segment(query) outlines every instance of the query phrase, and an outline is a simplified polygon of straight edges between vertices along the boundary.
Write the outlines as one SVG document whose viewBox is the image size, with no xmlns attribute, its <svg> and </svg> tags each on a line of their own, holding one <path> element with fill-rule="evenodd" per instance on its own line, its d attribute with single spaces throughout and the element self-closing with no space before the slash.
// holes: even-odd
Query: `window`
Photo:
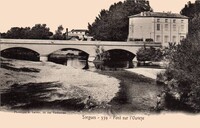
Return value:
<svg viewBox="0 0 200 128">
<path fill-rule="evenodd" d="M 165 19 L 165 23 L 168 23 L 168 19 Z"/>
<path fill-rule="evenodd" d="M 132 22 L 129 27 L 131 33 L 134 33 L 134 26 Z"/>
<path fill-rule="evenodd" d="M 181 31 L 184 31 L 184 25 L 181 25 Z"/>
<path fill-rule="evenodd" d="M 184 23 L 184 20 L 181 20 L 181 23 Z"/>
<path fill-rule="evenodd" d="M 161 29 L 161 28 L 160 24 L 157 24 L 157 31 L 160 31 Z"/>
<path fill-rule="evenodd" d="M 156 36 L 156 41 L 159 42 L 161 42 L 161 36 L 159 35 Z"/>
<path fill-rule="evenodd" d="M 176 42 L 176 36 L 173 36 L 172 41 L 172 42 Z"/>
<path fill-rule="evenodd" d="M 176 25 L 173 25 L 173 31 L 176 31 Z"/>
<path fill-rule="evenodd" d="M 160 19 L 157 19 L 157 22 L 160 22 Z"/>
<path fill-rule="evenodd" d="M 165 24 L 165 31 L 168 31 L 168 24 Z"/>
<path fill-rule="evenodd" d="M 173 23 L 176 23 L 176 21 L 177 20 L 173 19 Z"/>
<path fill-rule="evenodd" d="M 164 38 L 164 42 L 167 43 L 169 42 L 169 37 L 166 35 Z"/>
</svg>

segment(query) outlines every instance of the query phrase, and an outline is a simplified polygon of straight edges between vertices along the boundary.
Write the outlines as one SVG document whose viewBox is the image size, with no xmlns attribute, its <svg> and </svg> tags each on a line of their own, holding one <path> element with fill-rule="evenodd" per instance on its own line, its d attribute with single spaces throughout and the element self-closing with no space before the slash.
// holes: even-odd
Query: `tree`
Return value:
<svg viewBox="0 0 200 128">
<path fill-rule="evenodd" d="M 198 2 L 193 3 L 189 2 L 185 6 L 181 11 L 181 14 L 189 17 L 189 31 L 188 35 L 186 39 L 181 41 L 181 44 L 177 45 L 171 44 L 168 49 L 165 49 L 165 55 L 167 55 L 167 58 L 170 62 L 168 67 L 164 73 L 159 75 L 158 79 L 159 83 L 161 80 L 164 84 L 166 88 L 166 101 L 168 109 L 174 109 L 192 111 L 200 111 L 200 77 L 199 79 L 200 73 L 200 23 L 199 25 L 200 19 L 200 3 Z"/>
<path fill-rule="evenodd" d="M 28 39 L 29 38 L 30 28 L 28 27 L 23 28 L 21 27 L 22 28 L 18 27 L 12 27 L 11 29 L 7 31 L 7 32 L 4 36 L 4 38 L 19 39 Z"/>
<path fill-rule="evenodd" d="M 146 0 L 136 1 L 135 3 L 135 0 L 127 0 L 125 1 L 116 3 L 110 6 L 109 10 L 101 10 L 99 15 L 97 16 L 95 20 L 92 24 L 88 24 L 89 35 L 93 36 L 95 39 L 105 41 L 124 41 L 127 39 L 128 35 L 129 21 L 128 16 L 129 16 L 140 13 L 140 12 L 145 11 L 151 11 L 151 8 Z"/>
<path fill-rule="evenodd" d="M 5 33 L 1 34 L 3 38 L 19 39 L 49 39 L 53 34 L 54 33 L 50 32 L 50 29 L 45 25 L 47 24 L 37 24 L 31 28 L 29 27 L 24 27 L 26 28 L 20 27 L 13 27 Z"/>
<path fill-rule="evenodd" d="M 64 29 L 62 25 L 60 25 L 59 27 L 58 25 L 57 31 L 56 29 L 54 36 L 53 34 L 53 39 L 60 40 L 66 39 L 65 38 L 65 36 L 62 32 Z"/>
<path fill-rule="evenodd" d="M 146 48 L 146 46 L 145 46 L 141 48 L 137 51 L 136 55 L 137 57 L 138 62 L 139 61 L 143 61 L 145 65 L 145 61 L 161 61 L 163 57 L 163 53 L 162 53 L 161 49 L 155 49 L 154 47 Z"/>
<path fill-rule="evenodd" d="M 194 35 L 196 33 L 200 32 L 200 14 L 196 15 L 189 21 L 189 33 L 190 35 Z"/>
<path fill-rule="evenodd" d="M 176 46 L 177 47 L 173 48 L 173 52 L 172 52 L 169 66 L 163 76 L 166 77 L 165 82 L 167 86 L 166 87 L 167 92 L 168 96 L 173 97 L 174 100 L 175 98 L 175 102 L 169 101 L 171 105 L 171 109 L 172 107 L 174 110 L 174 106 L 177 106 L 178 109 L 186 109 L 192 111 L 200 111 L 200 59 L 200 32 L 196 33 L 188 36 L 185 40 L 181 41 L 181 44 Z"/>
<path fill-rule="evenodd" d="M 181 11 L 181 14 L 189 17 L 189 33 L 187 34 L 193 35 L 193 34 L 198 32 L 199 30 L 200 32 L 200 2 L 196 2 L 194 3 L 188 2 L 185 6 Z"/>
<path fill-rule="evenodd" d="M 200 3 L 198 2 L 192 3 L 189 1 L 181 11 L 180 13 L 183 15 L 187 16 L 191 19 L 195 17 L 195 15 L 198 15 L 200 11 Z"/>
<path fill-rule="evenodd" d="M 54 33 L 50 32 L 50 29 L 45 25 L 47 24 L 37 24 L 31 28 L 29 36 L 30 36 L 30 39 L 49 39 L 53 34 Z"/>
<path fill-rule="evenodd" d="M 98 45 L 97 45 L 95 50 L 96 54 L 96 56 L 95 60 L 100 61 L 105 61 L 103 62 L 110 60 L 110 55 L 108 51 L 105 51 L 103 47 Z"/>
<path fill-rule="evenodd" d="M 166 91 L 166 100 L 167 108 L 170 109 L 174 109 L 190 111 L 196 112 L 195 111 L 199 112 L 200 110 L 200 77 L 199 79 L 200 73 L 200 23 L 199 25 L 200 19 L 200 3 L 198 2 L 192 3 L 190 2 L 189 1 L 181 11 L 181 14 L 189 17 L 189 32 L 186 39 L 182 40 L 180 44 L 178 45 L 171 44 L 168 49 L 165 49 L 167 57 L 169 61 L 170 62 L 168 67 L 165 72 L 159 75 L 158 80 L 159 82 L 164 81 L 161 83 L 164 83 Z"/>
</svg>

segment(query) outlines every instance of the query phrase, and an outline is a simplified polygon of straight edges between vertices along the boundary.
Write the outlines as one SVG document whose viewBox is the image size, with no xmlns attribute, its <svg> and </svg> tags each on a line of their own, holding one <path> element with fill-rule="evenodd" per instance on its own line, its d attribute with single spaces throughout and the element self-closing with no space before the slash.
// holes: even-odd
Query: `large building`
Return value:
<svg viewBox="0 0 200 128">
<path fill-rule="evenodd" d="M 150 41 L 162 43 L 163 46 L 167 46 L 169 42 L 174 42 L 178 43 L 184 38 L 185 38 L 188 32 L 188 17 L 182 15 L 169 12 L 165 13 L 166 12 L 142 12 L 142 13 L 135 15 L 129 17 L 129 32 L 128 41 Z"/>
</svg>

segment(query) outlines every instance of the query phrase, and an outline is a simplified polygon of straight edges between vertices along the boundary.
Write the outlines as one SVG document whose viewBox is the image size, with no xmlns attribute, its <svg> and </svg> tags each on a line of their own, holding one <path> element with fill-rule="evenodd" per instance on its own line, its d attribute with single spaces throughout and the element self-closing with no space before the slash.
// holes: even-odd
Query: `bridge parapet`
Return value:
<svg viewBox="0 0 200 128">
<path fill-rule="evenodd" d="M 127 42 L 113 41 L 79 41 L 63 40 L 44 40 L 28 39 L 0 39 L 0 44 L 35 44 L 52 45 L 88 45 L 105 46 L 126 46 L 141 47 L 145 45 L 145 46 L 150 47 L 150 46 L 155 47 L 162 47 L 161 43 L 149 42 L 140 42 L 134 41 L 136 42 L 131 41 Z"/>
</svg>

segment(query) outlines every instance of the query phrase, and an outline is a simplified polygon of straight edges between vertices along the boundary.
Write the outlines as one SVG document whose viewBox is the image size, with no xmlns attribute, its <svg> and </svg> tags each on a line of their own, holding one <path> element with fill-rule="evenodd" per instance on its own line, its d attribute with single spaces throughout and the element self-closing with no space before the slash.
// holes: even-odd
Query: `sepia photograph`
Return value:
<svg viewBox="0 0 200 128">
<path fill-rule="evenodd" d="M 1 14 L 0 19 L 0 120 L 9 126 L 13 124 L 5 123 L 14 121 L 13 125 L 18 127 L 21 121 L 24 122 L 24 126 L 31 127 L 30 124 L 35 124 L 35 127 L 65 127 L 69 126 L 74 127 L 93 127 L 99 126 L 100 127 L 127 127 L 146 128 L 150 126 L 156 127 L 161 127 L 166 126 L 171 127 L 183 125 L 182 128 L 191 126 L 198 127 L 198 122 L 200 118 L 200 28 L 200 0 L 170 0 L 166 1 L 152 0 L 65 0 L 50 1 L 44 0 L 19 0 L 15 1 L 11 0 L 0 0 L 0 10 Z M 187 122 L 193 122 L 192 125 Z"/>
</svg>

